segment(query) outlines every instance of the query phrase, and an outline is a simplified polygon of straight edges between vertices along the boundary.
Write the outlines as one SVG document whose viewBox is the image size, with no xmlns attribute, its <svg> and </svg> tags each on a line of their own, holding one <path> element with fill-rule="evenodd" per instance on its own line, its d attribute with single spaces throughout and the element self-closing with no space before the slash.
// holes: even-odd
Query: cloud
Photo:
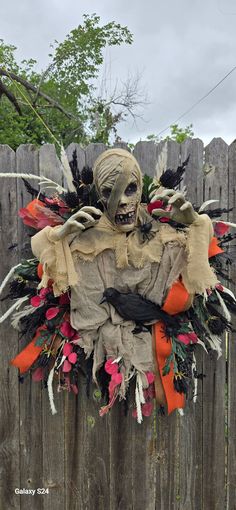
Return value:
<svg viewBox="0 0 236 510">
<path fill-rule="evenodd" d="M 101 16 L 102 23 L 114 20 L 129 27 L 134 35 L 134 44 L 130 47 L 113 48 L 106 51 L 106 64 L 114 81 L 118 78 L 124 80 L 130 71 L 134 73 L 140 69 L 142 73 L 142 82 L 148 94 L 150 105 L 145 109 L 144 120 L 134 126 L 131 120 L 120 128 L 121 137 L 134 141 L 151 133 L 156 133 L 171 123 L 217 83 L 236 63 L 235 57 L 236 51 L 235 23 L 236 8 L 233 0 L 213 0 L 193 2 L 186 0 L 171 0 L 165 3 L 157 0 L 149 0 L 145 2 L 134 0 L 120 0 L 116 2 L 105 0 L 100 4 L 95 0 L 69 0 L 65 3 L 60 0 L 9 0 L 1 9 L 1 20 L 2 36 L 7 42 L 17 45 L 19 58 L 33 57 L 38 59 L 41 67 L 45 66 L 48 60 L 49 46 L 54 39 L 63 40 L 66 34 L 82 21 L 82 14 L 95 12 Z M 236 106 L 235 95 L 236 71 L 215 91 L 180 122 L 182 126 L 193 123 L 195 133 L 201 138 L 207 139 L 211 136 L 221 136 L 228 141 L 235 139 L 235 124 Z"/>
</svg>

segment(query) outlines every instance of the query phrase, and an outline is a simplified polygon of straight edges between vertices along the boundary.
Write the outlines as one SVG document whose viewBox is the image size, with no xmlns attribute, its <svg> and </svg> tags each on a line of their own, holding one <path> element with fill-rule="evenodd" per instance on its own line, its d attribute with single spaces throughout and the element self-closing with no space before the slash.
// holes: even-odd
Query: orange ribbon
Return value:
<svg viewBox="0 0 236 510">
<path fill-rule="evenodd" d="M 163 376 L 162 372 L 166 362 L 166 358 L 171 354 L 172 350 L 171 341 L 164 335 L 164 326 L 163 322 L 159 321 L 154 326 L 155 343 L 157 362 L 159 367 L 160 375 L 167 402 L 168 415 L 177 408 L 181 408 L 185 407 L 185 398 L 184 394 L 180 393 L 175 390 L 173 382 L 174 376 L 173 361 L 170 365 L 170 371 L 167 375 Z M 190 299 L 190 295 L 187 291 L 182 282 L 179 280 L 173 284 L 168 294 L 162 309 L 169 314 L 172 315 L 179 313 L 185 310 L 189 299 Z M 217 238 L 213 237 L 209 246 L 209 250 L 208 254 L 209 258 L 214 256 L 223 252 L 223 250 L 219 247 Z"/>
<path fill-rule="evenodd" d="M 36 360 L 40 354 L 44 346 L 45 341 L 41 346 L 39 346 L 35 345 L 35 343 L 42 331 L 46 329 L 46 325 L 43 325 L 38 328 L 36 333 L 32 341 L 14 358 L 10 361 L 10 364 L 15 366 L 15 367 L 19 368 L 21 374 L 27 371 L 32 365 Z"/>
</svg>

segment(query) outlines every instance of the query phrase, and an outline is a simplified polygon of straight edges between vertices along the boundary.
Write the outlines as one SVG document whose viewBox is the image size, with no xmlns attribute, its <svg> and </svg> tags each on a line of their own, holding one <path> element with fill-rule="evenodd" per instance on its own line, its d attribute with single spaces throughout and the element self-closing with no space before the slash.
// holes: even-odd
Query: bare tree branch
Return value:
<svg viewBox="0 0 236 510">
<path fill-rule="evenodd" d="M 22 113 L 19 105 L 16 98 L 12 92 L 8 90 L 4 83 L 0 79 L 0 98 L 3 94 L 6 95 L 10 102 L 12 103 L 19 115 L 22 115 Z"/>
<path fill-rule="evenodd" d="M 0 76 L 10 77 L 11 79 L 16 81 L 22 85 L 29 91 L 34 92 L 37 98 L 38 94 L 40 96 L 53 106 L 53 107 L 57 109 L 66 116 L 66 117 L 71 118 L 78 120 L 76 116 L 71 113 L 67 111 L 56 101 L 52 98 L 41 91 L 29 82 L 14 73 L 7 71 L 2 68 L 0 68 Z M 7 88 L 8 94 L 11 94 Z M 10 102 L 14 102 L 8 97 L 10 96 L 6 96 L 12 101 Z M 5 91 L 4 93 L 7 95 Z"/>
</svg>

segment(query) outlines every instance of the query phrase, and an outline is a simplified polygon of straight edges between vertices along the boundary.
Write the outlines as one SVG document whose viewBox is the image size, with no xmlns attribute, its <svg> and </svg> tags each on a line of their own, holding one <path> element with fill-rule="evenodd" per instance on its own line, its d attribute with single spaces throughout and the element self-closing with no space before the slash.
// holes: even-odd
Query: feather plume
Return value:
<svg viewBox="0 0 236 510">
<path fill-rule="evenodd" d="M 211 199 L 213 200 L 208 200 L 203 203 L 200 207 L 198 213 L 199 213 L 206 209 L 206 207 L 207 207 L 212 204 L 218 202 L 219 202 L 219 200 L 215 200 Z"/>
<path fill-rule="evenodd" d="M 155 174 L 154 179 L 158 181 L 163 173 L 166 171 L 167 167 L 167 142 L 165 142 L 162 149 L 160 154 L 159 154 L 155 170 Z"/>
<path fill-rule="evenodd" d="M 63 173 L 67 183 L 68 189 L 71 192 L 76 192 L 76 188 L 73 183 L 73 177 L 69 163 L 67 155 L 63 146 L 64 145 L 61 145 L 61 149 L 60 156 Z"/>
<path fill-rule="evenodd" d="M 3 323 L 11 314 L 14 310 L 19 308 L 27 299 L 28 301 L 29 296 L 28 295 L 19 299 L 7 310 L 5 314 L 0 317 L 0 323 Z"/>
<path fill-rule="evenodd" d="M 49 183 L 54 188 L 58 191 L 58 193 L 66 192 L 67 190 L 61 186 L 50 179 L 47 178 L 43 176 L 33 175 L 35 174 L 21 173 L 10 173 L 2 172 L 4 173 L 0 173 L 0 178 L 4 177 L 7 178 L 23 178 L 27 179 L 38 180 L 39 181 L 39 185 L 46 183 L 46 184 Z"/>
<path fill-rule="evenodd" d="M 15 271 L 15 269 L 21 266 L 21 263 L 20 263 L 15 266 L 13 266 L 4 279 L 0 287 L 0 295 L 1 295 L 3 290 L 8 282 L 11 278 Z"/>
</svg>

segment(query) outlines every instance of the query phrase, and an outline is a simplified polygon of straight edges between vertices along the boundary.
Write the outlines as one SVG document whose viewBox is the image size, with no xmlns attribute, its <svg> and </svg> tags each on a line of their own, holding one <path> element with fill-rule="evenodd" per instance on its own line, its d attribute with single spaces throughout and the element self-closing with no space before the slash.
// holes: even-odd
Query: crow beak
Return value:
<svg viewBox="0 0 236 510">
<path fill-rule="evenodd" d="M 103 296 L 103 298 L 101 300 L 99 304 L 101 304 L 107 301 L 105 296 Z"/>
</svg>

